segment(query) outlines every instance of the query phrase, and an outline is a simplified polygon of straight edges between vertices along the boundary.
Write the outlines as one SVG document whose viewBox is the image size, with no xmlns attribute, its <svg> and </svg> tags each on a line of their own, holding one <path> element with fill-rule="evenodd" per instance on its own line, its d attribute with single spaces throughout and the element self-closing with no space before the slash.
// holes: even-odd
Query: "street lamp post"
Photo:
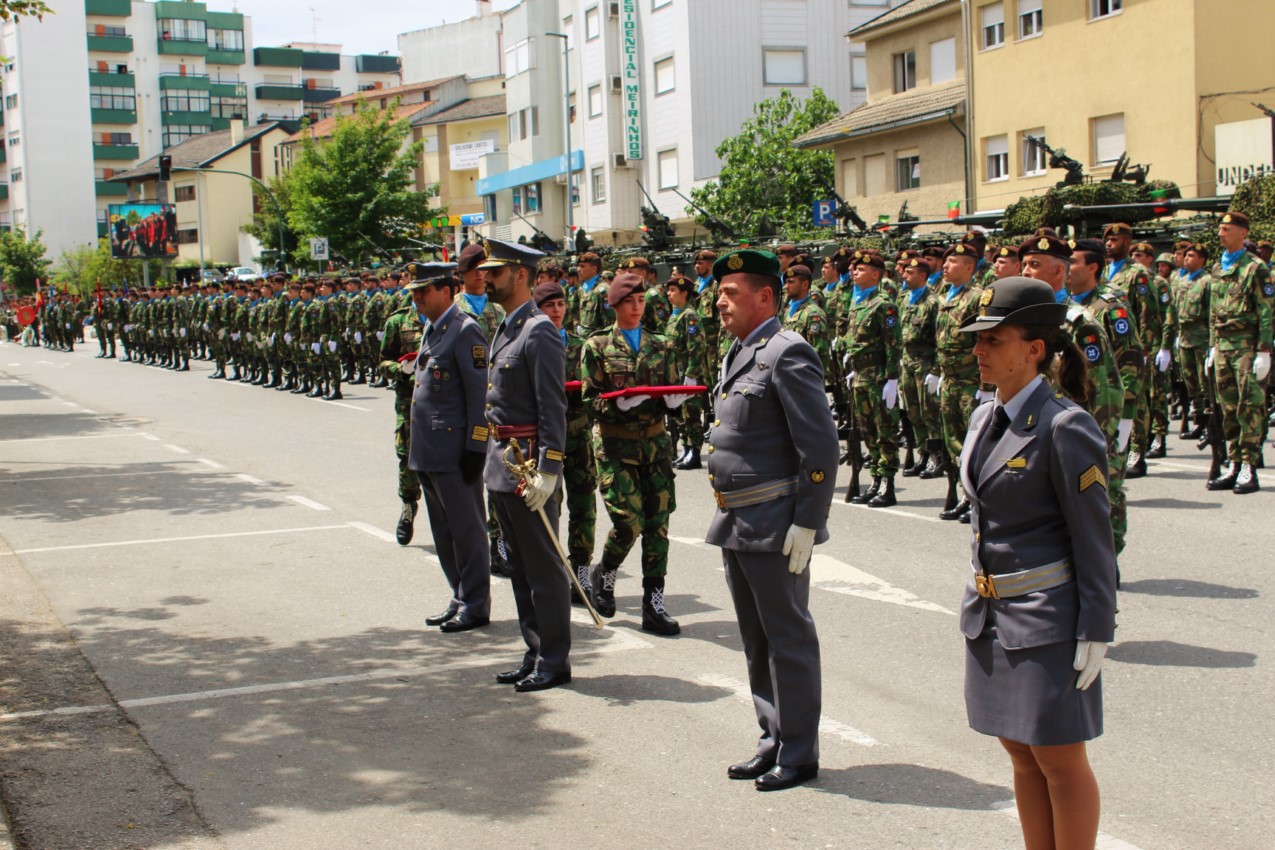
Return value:
<svg viewBox="0 0 1275 850">
<path fill-rule="evenodd" d="M 569 47 L 570 43 L 568 34 L 552 32 L 546 32 L 546 36 L 562 39 L 563 51 L 565 138 L 565 159 L 567 179 L 566 184 L 566 220 L 567 226 L 566 241 L 573 240 L 574 233 L 572 193 L 571 132 L 571 100 L 569 70 Z"/>
</svg>

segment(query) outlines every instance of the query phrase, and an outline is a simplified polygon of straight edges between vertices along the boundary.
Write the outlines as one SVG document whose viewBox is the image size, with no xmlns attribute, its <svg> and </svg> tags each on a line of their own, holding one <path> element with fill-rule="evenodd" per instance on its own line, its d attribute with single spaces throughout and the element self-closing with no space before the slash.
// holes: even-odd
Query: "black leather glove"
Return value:
<svg viewBox="0 0 1275 850">
<path fill-rule="evenodd" d="M 462 478 L 465 484 L 472 484 L 482 479 L 486 458 L 484 453 L 466 450 L 462 462 Z"/>
</svg>

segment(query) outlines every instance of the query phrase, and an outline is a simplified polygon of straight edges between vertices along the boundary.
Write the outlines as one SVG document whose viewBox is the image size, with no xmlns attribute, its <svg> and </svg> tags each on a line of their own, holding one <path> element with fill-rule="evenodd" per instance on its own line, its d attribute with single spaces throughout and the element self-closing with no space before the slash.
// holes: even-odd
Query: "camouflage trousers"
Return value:
<svg viewBox="0 0 1275 850">
<path fill-rule="evenodd" d="M 1167 433 L 1167 393 L 1162 396 L 1165 401 L 1166 409 L 1162 414 L 1165 424 L 1161 431 L 1154 431 L 1156 387 L 1160 374 L 1149 357 L 1141 371 L 1141 387 L 1139 392 L 1137 413 L 1135 417 L 1130 444 L 1131 451 L 1143 453 L 1147 450 L 1151 433 Z"/>
<path fill-rule="evenodd" d="M 1204 364 L 1207 357 L 1207 345 L 1203 347 L 1181 347 L 1178 352 L 1178 360 L 1179 370 L 1195 411 L 1199 414 L 1208 407 L 1208 381 Z"/>
<path fill-rule="evenodd" d="M 419 478 L 415 472 L 409 469 L 408 462 L 410 443 L 410 425 L 411 397 L 397 394 L 394 401 L 396 423 L 395 438 L 395 451 L 398 463 L 398 493 L 401 501 L 419 502 L 422 494 Z"/>
<path fill-rule="evenodd" d="M 679 440 L 683 446 L 693 448 L 698 451 L 703 446 L 703 435 L 707 429 L 704 421 L 705 409 L 703 395 L 689 397 L 678 409 L 669 412 L 668 419 L 671 435 L 670 446 L 674 451 Z"/>
<path fill-rule="evenodd" d="M 900 401 L 909 418 L 918 447 L 924 448 L 929 440 L 942 440 L 943 436 L 939 399 L 925 387 L 925 381 L 933 364 L 905 357 L 901 367 L 900 390 Z"/>
<path fill-rule="evenodd" d="M 641 563 L 644 578 L 663 578 L 667 573 L 669 516 L 675 508 L 674 475 L 669 455 L 670 444 L 666 435 L 635 442 L 601 437 L 598 442 L 606 448 L 597 452 L 598 487 L 612 525 L 603 548 L 602 562 L 605 567 L 618 568 L 640 535 L 642 552 Z M 632 447 L 615 445 L 628 442 L 642 444 Z"/>
<path fill-rule="evenodd" d="M 1153 373 L 1151 383 L 1151 392 L 1149 397 L 1150 411 L 1150 431 L 1153 436 L 1166 436 L 1169 429 L 1169 408 L 1173 395 L 1172 369 L 1162 372 L 1153 366 Z"/>
<path fill-rule="evenodd" d="M 980 386 L 977 372 L 970 374 L 944 375 L 939 397 L 939 404 L 942 423 L 943 437 L 952 467 L 957 467 L 972 412 L 978 404 L 976 396 Z"/>
<path fill-rule="evenodd" d="M 591 434 L 586 417 L 582 415 L 583 423 L 569 422 L 564 454 L 563 469 L 565 499 L 568 517 L 567 549 L 572 566 L 586 566 L 591 563 L 595 544 L 596 522 L 597 477 L 594 462 Z"/>
<path fill-rule="evenodd" d="M 1222 417 L 1223 434 L 1228 444 L 1228 459 L 1233 463 L 1256 463 L 1261 456 L 1265 414 L 1265 396 L 1260 383 L 1253 372 L 1254 350 L 1224 350 L 1218 349 L 1215 355 L 1213 366 Z"/>
<path fill-rule="evenodd" d="M 892 478 L 898 470 L 898 438 L 899 416 L 898 408 L 888 409 L 882 397 L 884 381 L 875 378 L 856 374 L 852 391 L 852 403 L 861 434 L 870 459 L 868 468 L 874 478 Z"/>
</svg>

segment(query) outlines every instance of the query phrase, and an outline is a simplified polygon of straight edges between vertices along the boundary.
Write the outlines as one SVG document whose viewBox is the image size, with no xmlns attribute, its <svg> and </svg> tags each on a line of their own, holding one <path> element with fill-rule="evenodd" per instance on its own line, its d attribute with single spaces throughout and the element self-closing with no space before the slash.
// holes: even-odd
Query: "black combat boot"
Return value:
<svg viewBox="0 0 1275 850">
<path fill-rule="evenodd" d="M 902 470 L 903 477 L 918 477 L 925 471 L 930 454 L 929 451 L 929 440 L 925 447 L 919 453 L 915 464 L 907 467 Z"/>
<path fill-rule="evenodd" d="M 1221 471 L 1218 477 L 1210 480 L 1206 483 L 1206 489 L 1213 491 L 1229 490 L 1235 488 L 1240 470 L 1240 463 L 1230 463 L 1225 469 Z"/>
<path fill-rule="evenodd" d="M 335 401 L 343 399 L 341 388 L 341 377 L 338 372 L 334 377 L 331 383 L 331 390 L 324 398 L 330 401 Z"/>
<path fill-rule="evenodd" d="M 593 587 L 593 602 L 595 610 L 604 618 L 613 618 L 616 612 L 616 606 L 614 592 L 619 567 L 611 567 L 601 563 L 594 568 L 591 577 L 591 583 Z"/>
<path fill-rule="evenodd" d="M 314 380 L 311 390 L 306 395 L 307 398 L 321 398 L 326 394 L 325 385 L 326 381 L 324 377 L 319 377 Z"/>
<path fill-rule="evenodd" d="M 1180 439 L 1200 441 L 1204 436 L 1207 429 L 1207 414 L 1199 411 L 1195 413 L 1195 426 L 1190 430 L 1180 435 Z"/>
<path fill-rule="evenodd" d="M 850 503 L 863 505 L 868 503 L 874 499 L 880 494 L 883 480 L 880 476 L 874 476 L 872 484 L 868 490 L 861 494 L 852 498 Z"/>
<path fill-rule="evenodd" d="M 189 371 L 190 369 L 188 356 L 184 356 L 181 364 L 177 369 L 177 371 Z"/>
<path fill-rule="evenodd" d="M 1142 452 L 1135 450 L 1131 452 L 1127 461 L 1125 476 L 1126 480 L 1144 477 L 1147 475 L 1147 464 Z"/>
<path fill-rule="evenodd" d="M 959 520 L 971 510 L 970 502 L 962 497 L 958 502 L 958 489 L 959 473 L 956 469 L 949 467 L 948 476 L 949 487 L 944 509 L 940 514 L 940 519 L 947 521 Z"/>
<path fill-rule="evenodd" d="M 232 381 L 241 381 L 241 376 L 240 367 L 238 362 L 233 363 L 233 371 L 227 380 Z"/>
<path fill-rule="evenodd" d="M 1165 458 L 1167 455 L 1167 435 L 1163 434 L 1155 435 L 1149 448 L 1145 455 L 1146 458 L 1157 459 Z"/>
<path fill-rule="evenodd" d="M 670 617 L 664 607 L 664 578 L 657 578 L 643 579 L 644 589 L 642 611 L 643 620 L 642 625 L 642 630 L 665 636 L 673 636 L 680 633 L 680 626 L 677 621 Z"/>
<path fill-rule="evenodd" d="M 1242 463 L 1233 488 L 1233 493 L 1242 495 L 1255 492 L 1260 490 L 1260 486 L 1256 470 L 1252 464 L 1246 463 Z"/>
<path fill-rule="evenodd" d="M 593 594 L 590 574 L 591 570 L 589 564 L 583 565 L 575 565 L 576 576 L 579 583 L 585 594 L 591 599 Z M 571 587 L 571 604 L 583 606 L 584 600 L 573 583 Z"/>
<path fill-rule="evenodd" d="M 291 391 L 292 394 L 308 395 L 314 389 L 311 377 L 307 375 L 297 383 Z"/>
<path fill-rule="evenodd" d="M 884 485 L 878 494 L 867 503 L 869 507 L 874 508 L 892 507 L 897 504 L 897 499 L 895 493 L 894 476 L 889 476 L 884 479 Z"/>
<path fill-rule="evenodd" d="M 946 453 L 941 440 L 930 440 L 929 445 L 929 452 L 927 464 L 924 470 L 919 474 L 919 478 L 926 480 L 944 477 L 946 465 Z"/>
<path fill-rule="evenodd" d="M 685 470 L 696 470 L 702 468 L 700 449 L 692 447 L 688 449 L 686 454 L 682 460 L 677 466 L 678 469 Z"/>
<path fill-rule="evenodd" d="M 396 539 L 399 545 L 406 546 L 411 542 L 414 534 L 414 521 L 418 508 L 418 501 L 403 501 L 399 521 L 396 528 Z"/>
<path fill-rule="evenodd" d="M 357 368 L 354 372 L 352 379 L 347 382 L 352 385 L 362 385 L 367 382 L 364 370 L 361 368 Z"/>
</svg>

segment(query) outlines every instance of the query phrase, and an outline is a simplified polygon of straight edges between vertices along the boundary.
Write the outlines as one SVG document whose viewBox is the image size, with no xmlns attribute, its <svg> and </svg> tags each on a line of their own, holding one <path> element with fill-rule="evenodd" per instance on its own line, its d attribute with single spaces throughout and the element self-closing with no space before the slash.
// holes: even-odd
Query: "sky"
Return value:
<svg viewBox="0 0 1275 850">
<path fill-rule="evenodd" d="M 476 10 L 472 0 L 325 0 L 212 0 L 207 4 L 212 11 L 230 11 L 232 7 L 253 19 L 254 46 L 274 46 L 296 41 L 341 44 L 344 54 L 375 54 L 384 51 L 397 53 L 397 37 L 399 33 L 457 21 L 473 16 Z M 494 0 L 493 9 L 501 11 L 516 5 L 517 0 Z"/>
</svg>

